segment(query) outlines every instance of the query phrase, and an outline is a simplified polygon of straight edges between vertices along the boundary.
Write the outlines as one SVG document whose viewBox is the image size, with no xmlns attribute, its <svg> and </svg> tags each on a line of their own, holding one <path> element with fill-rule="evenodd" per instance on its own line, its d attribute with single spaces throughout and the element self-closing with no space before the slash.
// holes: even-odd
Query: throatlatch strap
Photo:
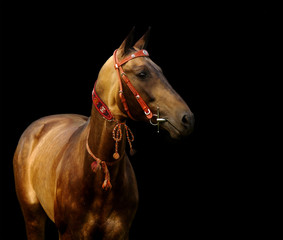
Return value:
<svg viewBox="0 0 283 240">
<path fill-rule="evenodd" d="M 113 119 L 113 115 L 112 115 L 110 110 L 109 109 L 99 97 L 95 90 L 96 83 L 96 81 L 93 89 L 92 96 L 93 103 L 95 107 L 102 116 L 108 120 L 112 120 Z"/>
</svg>

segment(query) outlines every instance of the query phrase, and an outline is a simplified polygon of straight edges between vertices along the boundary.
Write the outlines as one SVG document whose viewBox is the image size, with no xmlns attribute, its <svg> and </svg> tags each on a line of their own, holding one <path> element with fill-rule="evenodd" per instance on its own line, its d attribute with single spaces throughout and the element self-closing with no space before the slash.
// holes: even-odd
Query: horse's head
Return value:
<svg viewBox="0 0 283 240">
<path fill-rule="evenodd" d="M 125 74 L 153 114 L 151 121 L 153 123 L 157 123 L 157 109 L 159 109 L 159 117 L 165 121 L 160 122 L 160 127 L 166 130 L 170 133 L 171 137 L 177 139 L 181 137 L 189 135 L 192 131 L 194 126 L 194 116 L 189 107 L 175 90 L 171 86 L 165 77 L 160 67 L 152 61 L 149 57 L 145 56 L 146 57 L 136 57 L 125 63 L 122 67 Z M 117 51 L 117 60 L 120 62 L 140 50 L 145 48 L 147 44 L 149 35 L 149 31 L 145 34 L 133 45 L 132 43 L 133 35 L 133 30 L 123 42 Z M 142 109 L 136 98 L 125 82 L 126 81 L 121 80 L 123 90 L 123 94 L 126 100 L 130 114 L 136 120 L 148 121 L 149 120 Z M 126 112 L 122 103 L 118 96 L 119 88 L 117 76 L 114 68 L 115 60 L 113 56 L 106 62 L 105 66 L 112 67 L 111 73 L 102 70 L 99 75 L 108 73 L 108 86 L 115 91 L 116 106 L 118 106 L 120 111 L 126 117 Z M 109 82 L 109 78 L 112 78 L 111 87 Z"/>
</svg>

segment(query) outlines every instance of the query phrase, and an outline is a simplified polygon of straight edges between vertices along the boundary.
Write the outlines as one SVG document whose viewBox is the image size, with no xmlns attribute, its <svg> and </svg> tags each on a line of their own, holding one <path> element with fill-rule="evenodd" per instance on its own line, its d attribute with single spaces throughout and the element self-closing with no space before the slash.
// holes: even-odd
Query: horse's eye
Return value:
<svg viewBox="0 0 283 240">
<path fill-rule="evenodd" d="M 143 71 L 141 73 L 140 71 L 137 75 L 139 78 L 144 79 L 147 77 L 147 73 Z"/>
</svg>

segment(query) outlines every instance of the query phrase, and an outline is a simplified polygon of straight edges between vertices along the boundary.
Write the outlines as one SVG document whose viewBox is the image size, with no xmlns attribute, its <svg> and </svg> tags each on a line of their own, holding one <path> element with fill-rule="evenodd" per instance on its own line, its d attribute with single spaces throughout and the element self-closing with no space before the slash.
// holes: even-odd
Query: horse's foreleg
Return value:
<svg viewBox="0 0 283 240">
<path fill-rule="evenodd" d="M 27 239 L 30 240 L 44 240 L 45 226 L 45 224 L 47 217 L 46 213 L 45 213 L 40 204 L 34 204 L 32 205 L 22 206 L 23 213 L 25 221 L 27 235 Z"/>
</svg>

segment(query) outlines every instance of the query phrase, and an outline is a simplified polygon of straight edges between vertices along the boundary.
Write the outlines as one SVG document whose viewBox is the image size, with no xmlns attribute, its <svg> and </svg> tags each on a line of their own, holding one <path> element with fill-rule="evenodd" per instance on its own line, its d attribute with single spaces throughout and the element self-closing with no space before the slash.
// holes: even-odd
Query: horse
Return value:
<svg viewBox="0 0 283 240">
<path fill-rule="evenodd" d="M 194 124 L 194 116 L 187 104 L 169 84 L 160 67 L 151 60 L 148 53 L 145 49 L 148 42 L 149 30 L 133 45 L 133 31 L 127 36 L 120 46 L 104 64 L 100 70 L 92 92 L 92 105 L 90 117 L 73 114 L 60 114 L 43 117 L 31 124 L 23 133 L 19 141 L 14 155 L 13 164 L 16 192 L 24 218 L 28 240 L 39 239 L 44 239 L 46 218 L 52 219 L 58 229 L 59 239 L 90 239 L 125 240 L 129 239 L 129 231 L 137 209 L 139 198 L 136 177 L 126 151 L 127 142 L 130 147 L 130 154 L 134 153 L 132 146 L 134 135 L 126 123 L 127 119 L 146 122 L 159 126 L 169 133 L 173 139 L 179 139 L 188 135 L 192 132 Z"/>
</svg>

